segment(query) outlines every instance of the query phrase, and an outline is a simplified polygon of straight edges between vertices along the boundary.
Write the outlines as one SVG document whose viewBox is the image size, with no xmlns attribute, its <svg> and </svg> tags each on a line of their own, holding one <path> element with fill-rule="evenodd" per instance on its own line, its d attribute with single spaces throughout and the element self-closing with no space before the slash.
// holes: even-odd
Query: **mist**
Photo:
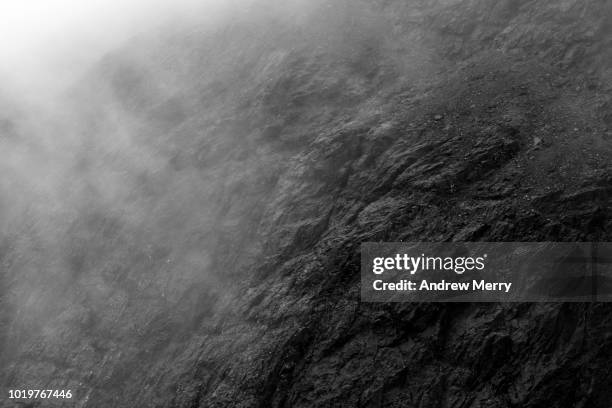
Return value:
<svg viewBox="0 0 612 408">
<path fill-rule="evenodd" d="M 240 280 L 267 245 L 258 234 L 274 222 L 275 203 L 267 201 L 278 180 L 283 160 L 277 160 L 276 143 L 261 143 L 272 121 L 285 120 L 277 105 L 283 106 L 284 91 L 270 88 L 297 47 L 337 54 L 359 51 L 355 41 L 329 40 L 344 29 L 333 19 L 342 18 L 346 8 L 321 1 L 296 0 L 288 2 L 260 0 L 233 1 L 41 1 L 4 2 L 0 8 L 0 36 L 13 39 L 0 45 L 0 147 L 2 152 L 0 191 L 0 258 L 5 268 L 0 280 L 1 313 L 0 363 L 14 364 L 3 373 L 9 379 L 21 372 L 20 382 L 33 384 L 56 364 L 40 360 L 30 352 L 37 347 L 78 374 L 56 377 L 57 387 L 78 378 L 77 388 L 93 391 L 89 373 L 124 364 L 154 364 L 156 359 L 143 358 L 162 346 L 172 348 L 218 324 L 225 314 L 241 315 L 234 305 Z M 243 103 L 243 94 L 251 95 L 251 106 Z M 331 80 L 332 87 L 342 88 L 341 81 Z"/>
<path fill-rule="evenodd" d="M 0 44 L 0 82 L 4 91 L 8 88 L 24 96 L 40 99 L 44 95 L 59 93 L 73 82 L 106 53 L 137 35 L 148 32 L 173 22 L 191 20 L 203 22 L 220 18 L 222 9 L 227 8 L 230 3 L 213 0 L 128 0 L 124 1 L 110 0 L 93 0 L 84 2 L 76 0 L 28 0 L 24 1 L 10 0 L 0 3 L 0 36 L 4 39 Z"/>
<path fill-rule="evenodd" d="M 115 96 L 93 87 L 83 91 L 88 83 L 95 82 L 99 73 L 92 72 L 111 51 L 117 49 L 142 34 L 163 30 L 166 25 L 205 24 L 221 16 L 220 2 L 187 0 L 177 1 L 93 1 L 83 2 L 67 0 L 45 1 L 4 1 L 0 6 L 0 34 L 5 40 L 0 45 L 0 104 L 2 108 L 3 131 L 2 144 L 6 155 L 2 165 L 5 170 L 3 184 L 5 197 L 11 197 L 5 203 L 4 220 L 16 220 L 15 212 L 23 212 L 32 207 L 41 211 L 54 209 L 69 212 L 79 205 L 72 198 L 83 183 L 100 187 L 109 202 L 116 200 L 119 189 L 127 193 L 130 189 L 125 179 L 102 179 L 122 170 L 115 167 L 118 161 L 106 163 L 96 176 L 101 183 L 93 183 L 75 169 L 87 162 L 88 149 L 101 149 L 108 155 L 123 155 L 116 158 L 140 167 L 151 168 L 141 157 L 153 160 L 149 153 L 143 153 L 143 145 L 134 143 L 130 126 L 139 120 L 116 103 Z M 88 113 L 97 119 L 89 122 Z M 104 130 L 96 131 L 97 125 L 104 126 Z M 74 89 L 81 89 L 77 98 Z"/>
<path fill-rule="evenodd" d="M 15 356 L 21 341 L 40 341 L 47 350 L 59 350 L 79 342 L 119 321 L 125 329 L 116 337 L 133 336 L 147 324 L 126 317 L 136 308 L 164 309 L 180 300 L 190 285 L 206 293 L 214 289 L 216 280 L 209 272 L 210 256 L 198 234 L 213 227 L 210 211 L 210 187 L 192 168 L 177 172 L 169 164 L 171 157 L 159 144 L 163 132 L 155 118 L 142 115 L 151 103 L 169 98 L 187 86 L 188 79 L 175 78 L 172 87 L 157 86 L 173 73 L 158 67 L 159 61 L 140 49 L 154 45 L 157 37 L 177 28 L 193 26 L 202 29 L 223 22 L 225 5 L 214 1 L 105 1 L 4 1 L 0 6 L 0 35 L 5 39 L 0 46 L 0 147 L 3 151 L 0 216 L 3 274 L 0 280 L 0 296 L 2 300 L 0 357 L 4 362 Z M 150 94 L 132 105 L 130 98 L 141 98 L 140 91 Z M 143 79 L 147 86 L 130 85 Z M 67 333 L 81 333 L 67 341 Z"/>
</svg>

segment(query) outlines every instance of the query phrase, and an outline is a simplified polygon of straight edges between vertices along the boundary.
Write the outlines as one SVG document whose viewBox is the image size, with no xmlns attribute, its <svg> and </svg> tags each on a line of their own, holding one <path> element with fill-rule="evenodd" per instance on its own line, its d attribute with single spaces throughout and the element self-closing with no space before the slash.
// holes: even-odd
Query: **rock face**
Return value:
<svg viewBox="0 0 612 408">
<path fill-rule="evenodd" d="M 49 406 L 124 407 L 608 407 L 611 399 L 612 309 L 603 304 L 368 304 L 359 300 L 359 244 L 366 241 L 611 241 L 612 9 L 609 2 L 592 0 L 459 0 L 298 3 L 283 8 L 261 4 L 219 29 L 182 28 L 168 34 L 140 38 L 103 61 L 70 95 L 82 142 L 66 170 L 59 210 L 36 209 L 6 230 L 2 243 L 1 371 L 3 388 L 71 388 L 75 394 L 73 402 L 49 401 Z"/>
</svg>

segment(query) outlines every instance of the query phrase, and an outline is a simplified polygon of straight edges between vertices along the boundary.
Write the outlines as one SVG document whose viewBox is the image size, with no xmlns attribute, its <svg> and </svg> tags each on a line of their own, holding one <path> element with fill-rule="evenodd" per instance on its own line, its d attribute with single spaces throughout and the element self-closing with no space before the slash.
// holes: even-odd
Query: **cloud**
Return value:
<svg viewBox="0 0 612 408">
<path fill-rule="evenodd" d="M 34 94 L 55 91 L 62 88 L 90 66 L 106 52 L 117 47 L 132 36 L 145 32 L 172 18 L 191 15 L 206 15 L 221 7 L 223 2 L 212 0 L 9 0 L 0 1 L 0 88 L 11 87 Z"/>
</svg>

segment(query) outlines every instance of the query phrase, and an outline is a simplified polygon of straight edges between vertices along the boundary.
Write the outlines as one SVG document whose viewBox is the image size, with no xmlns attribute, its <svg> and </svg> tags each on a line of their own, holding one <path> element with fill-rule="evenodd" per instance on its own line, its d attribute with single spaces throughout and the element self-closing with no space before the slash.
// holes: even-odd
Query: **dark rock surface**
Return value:
<svg viewBox="0 0 612 408">
<path fill-rule="evenodd" d="M 89 133 L 74 167 L 82 177 L 66 185 L 66 195 L 80 198 L 49 235 L 45 221 L 25 222 L 4 234 L 2 244 L 1 380 L 4 387 L 39 385 L 76 390 L 75 407 L 609 407 L 612 397 L 612 308 L 604 304 L 370 304 L 359 301 L 359 244 L 365 241 L 610 241 L 612 61 L 612 7 L 601 0 L 465 0 L 411 1 L 380 0 L 368 2 L 319 2 L 296 16 L 258 7 L 259 18 L 237 17 L 231 25 L 208 32 L 194 27 L 159 37 L 144 37 L 108 57 L 71 94 L 83 133 Z M 103 135 L 129 122 L 130 142 L 108 150 Z M 101 186 L 118 182 L 126 188 L 109 191 Z"/>
</svg>

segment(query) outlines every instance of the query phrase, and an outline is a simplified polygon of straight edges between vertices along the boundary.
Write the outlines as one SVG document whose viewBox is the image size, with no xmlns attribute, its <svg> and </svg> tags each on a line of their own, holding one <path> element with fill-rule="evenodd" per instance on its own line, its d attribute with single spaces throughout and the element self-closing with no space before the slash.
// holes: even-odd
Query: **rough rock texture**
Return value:
<svg viewBox="0 0 612 408">
<path fill-rule="evenodd" d="M 30 224 L 4 238 L 2 286 L 2 384 L 9 387 L 40 384 L 76 390 L 75 407 L 608 407 L 612 398 L 612 309 L 605 304 L 369 304 L 359 301 L 359 243 L 366 241 L 610 241 L 612 177 L 612 9 L 609 2 L 597 0 L 464 0 L 412 1 L 379 0 L 366 3 L 320 2 L 299 14 L 258 8 L 259 17 L 245 16 L 218 30 L 182 29 L 170 35 L 143 38 L 106 58 L 72 94 L 73 100 L 84 102 L 93 93 L 101 95 L 99 104 L 76 103 L 83 132 L 89 134 L 75 168 L 84 177 L 68 193 L 82 199 L 51 238 Z M 108 152 L 103 136 L 117 127 L 117 100 L 131 136 L 130 142 Z M 126 191 L 98 192 L 107 176 L 109 183 L 125 180 Z M 100 178 L 109 161 L 117 166 Z"/>
</svg>

